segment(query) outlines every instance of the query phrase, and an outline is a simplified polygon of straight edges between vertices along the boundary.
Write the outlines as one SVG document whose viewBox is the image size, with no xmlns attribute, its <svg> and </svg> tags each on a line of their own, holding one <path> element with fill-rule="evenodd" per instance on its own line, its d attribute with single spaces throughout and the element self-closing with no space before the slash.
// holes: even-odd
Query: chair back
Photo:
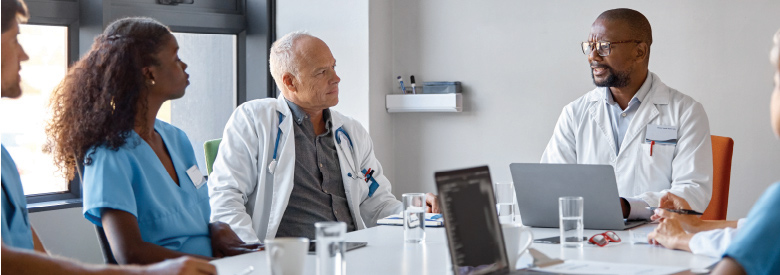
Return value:
<svg viewBox="0 0 780 275">
<path fill-rule="evenodd" d="M 734 142 L 732 138 L 711 135 L 712 142 L 713 160 L 713 186 L 712 197 L 708 206 L 701 218 L 704 220 L 725 220 L 727 215 L 730 181 L 730 174 L 732 163 L 732 159 Z"/>
<path fill-rule="evenodd" d="M 213 164 L 216 158 L 221 140 L 221 137 L 220 139 L 216 139 L 207 141 L 204 144 L 204 150 L 205 160 L 207 168 L 207 172 L 209 176 L 212 171 Z"/>
<path fill-rule="evenodd" d="M 118 264 L 111 250 L 110 245 L 104 232 L 103 227 L 98 226 L 94 226 L 98 237 L 104 260 L 105 264 Z"/>
</svg>

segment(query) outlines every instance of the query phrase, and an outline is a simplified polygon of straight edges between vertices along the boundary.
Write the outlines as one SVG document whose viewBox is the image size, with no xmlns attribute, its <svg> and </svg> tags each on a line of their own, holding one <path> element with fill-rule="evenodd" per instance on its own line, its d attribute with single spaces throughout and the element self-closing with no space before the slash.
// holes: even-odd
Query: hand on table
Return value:
<svg viewBox="0 0 780 275">
<path fill-rule="evenodd" d="M 672 213 L 674 216 L 662 219 L 658 226 L 655 230 L 648 235 L 648 242 L 652 244 L 659 244 L 667 248 L 683 250 L 690 252 L 689 243 L 693 235 L 692 233 L 689 233 L 684 230 L 677 216 L 687 216 Z"/>
<path fill-rule="evenodd" d="M 685 231 L 691 233 L 697 233 L 702 230 L 700 228 L 703 222 L 699 215 L 683 215 L 671 212 L 661 209 L 657 209 L 651 217 L 651 220 L 663 220 L 668 218 L 672 218 L 676 219 Z M 673 209 L 691 209 L 690 205 L 682 198 L 668 191 L 660 200 L 659 207 Z"/>
<path fill-rule="evenodd" d="M 228 224 L 221 222 L 216 222 L 209 224 L 213 256 L 218 258 L 237 255 L 252 252 L 263 250 L 262 244 L 256 243 L 245 243 L 239 238 Z"/>
<path fill-rule="evenodd" d="M 175 259 L 166 260 L 143 268 L 143 274 L 174 274 L 178 275 L 201 274 L 217 274 L 216 267 L 204 260 L 199 259 L 187 256 L 183 256 Z"/>
<path fill-rule="evenodd" d="M 429 213 L 440 213 L 440 210 L 437 196 L 432 193 L 427 193 L 426 196 L 426 212 Z"/>
</svg>

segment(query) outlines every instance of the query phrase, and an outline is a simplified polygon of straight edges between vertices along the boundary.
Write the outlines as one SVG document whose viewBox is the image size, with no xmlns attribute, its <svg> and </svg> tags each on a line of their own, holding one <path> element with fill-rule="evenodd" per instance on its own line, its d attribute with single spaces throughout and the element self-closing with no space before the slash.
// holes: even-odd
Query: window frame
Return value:
<svg viewBox="0 0 780 275">
<path fill-rule="evenodd" d="M 78 43 L 79 21 L 78 2 L 74 0 L 68 1 L 52 1 L 28 0 L 26 2 L 30 16 L 25 24 L 32 25 L 42 25 L 67 27 L 67 63 L 69 67 L 78 57 Z M 27 195 L 26 196 L 30 212 L 36 212 L 43 209 L 57 209 L 81 206 L 81 182 L 77 177 L 68 183 L 68 190 L 63 192 L 55 192 Z"/>
<path fill-rule="evenodd" d="M 146 16 L 154 18 L 169 26 L 172 32 L 215 34 L 237 34 L 236 53 L 236 106 L 250 100 L 276 96 L 275 87 L 268 68 L 268 55 L 271 44 L 276 38 L 275 0 L 198 0 L 191 4 L 168 5 L 158 4 L 158 0 L 26 0 L 30 16 L 26 24 L 68 26 L 67 40 L 68 50 L 67 63 L 69 67 L 89 50 L 95 37 L 101 33 L 105 27 L 116 19 L 132 16 Z M 35 212 L 75 207 L 81 207 L 82 189 L 79 175 L 68 183 L 68 191 L 29 195 L 27 197 L 29 212 Z M 265 93 L 260 89 L 248 89 L 248 87 L 265 87 Z M 264 49 L 264 53 L 254 50 L 259 48 Z"/>
</svg>

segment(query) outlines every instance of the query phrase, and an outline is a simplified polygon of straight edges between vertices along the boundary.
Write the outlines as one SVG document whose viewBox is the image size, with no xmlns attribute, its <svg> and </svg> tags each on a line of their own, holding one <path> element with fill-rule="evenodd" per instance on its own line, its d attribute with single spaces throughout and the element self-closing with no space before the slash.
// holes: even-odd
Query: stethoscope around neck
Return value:
<svg viewBox="0 0 780 275">
<path fill-rule="evenodd" d="M 280 127 L 284 117 L 281 112 L 278 112 L 279 120 L 277 135 L 275 141 L 274 150 L 273 154 L 272 159 L 268 167 L 268 171 L 273 175 L 277 166 L 278 150 L 280 140 L 282 133 L 281 127 Z M 334 133 L 336 141 L 341 146 L 341 137 L 338 135 L 341 134 L 347 139 L 350 151 L 354 152 L 353 143 L 349 135 L 343 128 L 344 127 L 339 127 Z M 361 179 L 365 178 L 361 174 L 357 172 L 358 170 L 354 162 L 355 157 L 351 158 L 347 156 L 346 158 L 352 171 L 347 174 L 348 177 L 355 179 Z"/>
</svg>

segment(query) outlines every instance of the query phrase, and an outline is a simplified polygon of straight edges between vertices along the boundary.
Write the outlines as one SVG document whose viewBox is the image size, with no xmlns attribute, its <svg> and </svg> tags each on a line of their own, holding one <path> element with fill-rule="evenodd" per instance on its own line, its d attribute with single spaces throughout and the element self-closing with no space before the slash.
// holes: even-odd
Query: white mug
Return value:
<svg viewBox="0 0 780 275">
<path fill-rule="evenodd" d="M 532 244 L 534 238 L 530 227 L 526 227 L 519 224 L 502 224 L 502 229 L 505 245 L 507 257 L 509 261 L 509 268 L 513 271 L 517 269 L 516 264 L 520 257 Z M 523 242 L 522 233 L 527 233 L 527 238 Z"/>
<path fill-rule="evenodd" d="M 303 274 L 303 268 L 305 265 L 306 256 L 309 248 L 309 238 L 285 238 L 266 239 L 265 244 L 268 266 L 272 275 L 299 275 Z"/>
</svg>

